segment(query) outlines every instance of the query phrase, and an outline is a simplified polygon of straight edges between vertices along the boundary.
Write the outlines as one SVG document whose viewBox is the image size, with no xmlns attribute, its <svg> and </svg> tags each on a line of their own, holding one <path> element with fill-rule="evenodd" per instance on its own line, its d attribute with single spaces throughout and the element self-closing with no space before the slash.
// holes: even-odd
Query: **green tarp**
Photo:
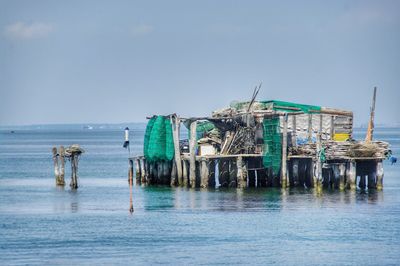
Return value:
<svg viewBox="0 0 400 266">
<path fill-rule="evenodd" d="M 166 117 L 162 116 L 153 116 L 148 123 L 146 129 L 144 141 L 144 155 L 147 160 L 151 162 L 159 161 L 172 160 L 174 157 L 174 147 L 172 131 L 170 119 Z"/>
</svg>

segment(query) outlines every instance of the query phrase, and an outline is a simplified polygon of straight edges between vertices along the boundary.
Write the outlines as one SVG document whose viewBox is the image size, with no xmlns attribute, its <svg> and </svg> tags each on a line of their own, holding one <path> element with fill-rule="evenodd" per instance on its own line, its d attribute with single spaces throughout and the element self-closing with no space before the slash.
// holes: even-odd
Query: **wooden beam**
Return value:
<svg viewBox="0 0 400 266">
<path fill-rule="evenodd" d="M 282 188 L 286 188 L 287 184 L 287 130 L 288 124 L 287 126 L 288 118 L 286 115 L 283 120 L 282 142 L 282 155 L 281 180 L 281 184 Z"/>
<path fill-rule="evenodd" d="M 193 121 L 190 125 L 190 140 L 189 147 L 190 155 L 189 176 L 190 186 L 195 189 L 196 177 L 196 153 L 197 133 L 197 121 Z"/>
<path fill-rule="evenodd" d="M 183 185 L 182 174 L 182 162 L 181 158 L 179 141 L 180 123 L 180 119 L 176 115 L 170 117 L 171 121 L 172 131 L 173 135 L 174 149 L 174 159 L 176 167 L 176 171 L 178 182 L 177 182 L 179 186 Z"/>
</svg>

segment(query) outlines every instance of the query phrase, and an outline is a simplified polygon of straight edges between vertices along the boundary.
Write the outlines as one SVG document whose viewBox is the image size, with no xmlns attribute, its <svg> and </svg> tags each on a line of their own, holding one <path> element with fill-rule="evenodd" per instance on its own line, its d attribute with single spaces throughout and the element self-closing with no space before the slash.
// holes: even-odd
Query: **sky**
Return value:
<svg viewBox="0 0 400 266">
<path fill-rule="evenodd" d="M 275 99 L 352 110 L 356 125 L 367 124 L 373 89 L 377 85 L 376 124 L 400 125 L 400 1 L 193 1 L 8 1 L 0 0 L 0 125 L 27 125 L 31 124 L 144 122 L 149 115 L 177 113 L 183 117 L 209 115 L 213 110 L 227 106 L 234 100 L 249 100 L 255 86 L 262 82 L 258 100 Z"/>
</svg>

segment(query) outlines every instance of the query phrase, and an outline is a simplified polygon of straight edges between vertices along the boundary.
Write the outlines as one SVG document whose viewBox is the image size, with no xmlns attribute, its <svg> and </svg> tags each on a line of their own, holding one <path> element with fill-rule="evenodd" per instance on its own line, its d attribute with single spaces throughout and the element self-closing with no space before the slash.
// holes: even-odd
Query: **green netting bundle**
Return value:
<svg viewBox="0 0 400 266">
<path fill-rule="evenodd" d="M 209 133 L 214 130 L 214 131 L 217 130 L 217 129 L 213 123 L 208 121 L 199 121 L 198 123 L 197 121 L 196 133 L 197 139 L 199 139 L 203 137 L 205 133 Z"/>
<path fill-rule="evenodd" d="M 161 116 L 157 116 L 152 129 L 151 132 L 148 147 L 148 158 L 150 161 L 154 161 L 165 160 L 166 140 L 165 119 L 165 117 Z"/>
<path fill-rule="evenodd" d="M 272 169 L 274 175 L 278 175 L 281 165 L 281 152 L 282 152 L 280 128 L 279 129 L 280 123 L 279 118 L 271 118 L 269 119 L 264 119 L 263 125 L 264 127 L 264 152 L 263 163 L 264 167 Z"/>
<path fill-rule="evenodd" d="M 144 139 L 144 148 L 143 153 L 146 159 L 147 158 L 149 157 L 148 150 L 149 142 L 151 133 L 154 123 L 156 119 L 156 118 L 154 115 L 149 121 L 146 127 L 146 129 Z"/>
<path fill-rule="evenodd" d="M 174 147 L 173 135 L 172 130 L 171 123 L 170 119 L 165 119 L 165 123 L 166 139 L 165 160 L 172 160 L 174 157 L 175 152 Z"/>
</svg>

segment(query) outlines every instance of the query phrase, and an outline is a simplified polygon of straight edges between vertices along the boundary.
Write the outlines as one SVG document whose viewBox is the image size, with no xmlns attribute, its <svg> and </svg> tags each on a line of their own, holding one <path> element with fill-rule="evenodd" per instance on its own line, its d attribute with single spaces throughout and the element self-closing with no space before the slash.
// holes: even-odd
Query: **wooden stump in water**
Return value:
<svg viewBox="0 0 400 266">
<path fill-rule="evenodd" d="M 65 178 L 64 180 L 65 174 L 65 151 L 64 146 L 60 146 L 59 150 L 60 166 L 59 176 L 57 184 L 60 185 L 64 186 L 65 184 Z"/>
<path fill-rule="evenodd" d="M 77 189 L 78 187 L 78 178 L 77 174 L 78 168 L 79 155 L 74 154 L 72 155 L 71 156 L 71 180 L 70 187 L 73 189 Z"/>
<path fill-rule="evenodd" d="M 382 190 L 383 188 L 383 179 L 384 175 L 383 164 L 381 160 L 380 162 L 378 162 L 376 167 L 377 181 L 376 187 L 378 190 Z"/>
</svg>

